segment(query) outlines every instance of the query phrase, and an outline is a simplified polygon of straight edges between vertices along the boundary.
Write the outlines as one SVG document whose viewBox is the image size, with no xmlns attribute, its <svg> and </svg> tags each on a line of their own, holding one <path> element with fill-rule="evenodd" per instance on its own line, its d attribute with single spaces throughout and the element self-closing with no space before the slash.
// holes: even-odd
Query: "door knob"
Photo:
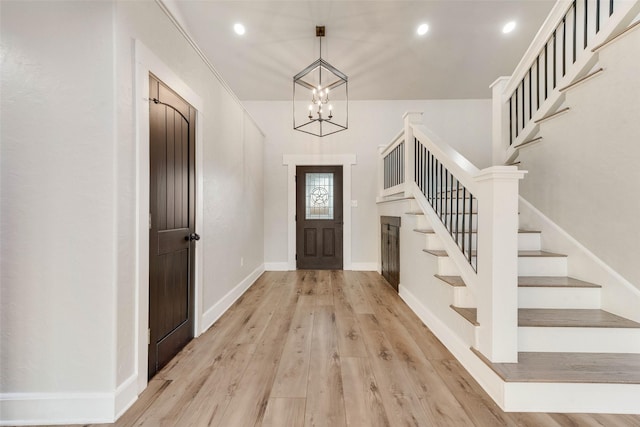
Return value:
<svg viewBox="0 0 640 427">
<path fill-rule="evenodd" d="M 185 240 L 190 241 L 196 241 L 200 240 L 200 236 L 196 233 L 191 233 L 190 235 L 186 236 L 185 235 Z"/>
</svg>

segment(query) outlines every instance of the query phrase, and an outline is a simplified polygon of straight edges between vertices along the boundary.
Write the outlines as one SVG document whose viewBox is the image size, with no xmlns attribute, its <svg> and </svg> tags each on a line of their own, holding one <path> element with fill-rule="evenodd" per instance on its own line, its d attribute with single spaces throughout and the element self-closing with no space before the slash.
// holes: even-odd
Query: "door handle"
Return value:
<svg viewBox="0 0 640 427">
<path fill-rule="evenodd" d="M 345 223 L 342 221 L 336 221 L 335 224 L 338 225 L 342 225 Z"/>
<path fill-rule="evenodd" d="M 185 240 L 188 241 L 196 241 L 200 240 L 200 236 L 196 233 L 191 233 L 190 235 L 186 236 L 185 235 Z"/>
</svg>

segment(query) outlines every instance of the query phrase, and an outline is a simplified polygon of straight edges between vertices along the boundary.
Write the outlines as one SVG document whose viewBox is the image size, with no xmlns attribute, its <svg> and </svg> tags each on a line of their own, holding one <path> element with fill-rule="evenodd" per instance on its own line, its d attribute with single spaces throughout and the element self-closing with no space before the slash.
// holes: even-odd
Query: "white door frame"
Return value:
<svg viewBox="0 0 640 427">
<path fill-rule="evenodd" d="M 351 237 L 351 166 L 356 164 L 356 154 L 324 155 L 319 154 L 307 155 L 301 155 L 283 155 L 283 164 L 288 166 L 288 209 L 287 213 L 288 229 L 288 270 L 296 270 L 296 223 L 295 219 L 296 211 L 296 186 L 295 179 L 297 166 L 317 166 L 334 165 L 343 167 L 343 215 L 344 219 L 343 236 L 343 270 L 352 270 Z"/>
<path fill-rule="evenodd" d="M 149 112 L 149 73 L 153 73 L 157 77 L 196 109 L 196 170 L 195 231 L 201 233 L 203 222 L 203 158 L 202 154 L 203 144 L 203 100 L 189 87 L 167 66 L 139 40 L 135 40 L 135 96 L 134 103 L 136 134 L 136 288 L 137 303 L 136 312 L 136 338 L 137 381 L 139 393 L 146 388 L 148 371 L 148 340 L 149 276 L 149 197 L 150 185 Z M 195 291 L 194 336 L 200 335 L 202 309 L 203 253 L 200 245 L 195 244 Z"/>
</svg>

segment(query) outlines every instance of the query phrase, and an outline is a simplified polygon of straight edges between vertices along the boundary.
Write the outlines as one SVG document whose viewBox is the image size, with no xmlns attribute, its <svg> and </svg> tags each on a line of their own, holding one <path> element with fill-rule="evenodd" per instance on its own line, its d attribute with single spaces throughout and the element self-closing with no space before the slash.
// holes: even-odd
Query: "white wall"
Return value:
<svg viewBox="0 0 640 427">
<path fill-rule="evenodd" d="M 378 145 L 388 145 L 403 127 L 402 115 L 407 111 L 423 111 L 425 124 L 438 135 L 481 168 L 491 165 L 491 100 L 434 100 L 408 101 L 351 101 L 349 107 L 349 130 L 319 139 L 292 129 L 292 108 L 290 102 L 246 101 L 244 104 L 266 134 L 264 159 L 265 175 L 264 187 L 265 199 L 264 223 L 265 227 L 265 263 L 287 263 L 287 167 L 282 165 L 282 155 L 287 154 L 357 154 L 357 164 L 352 167 L 352 199 L 358 201 L 358 208 L 352 208 L 352 260 L 355 267 L 376 264 L 378 259 L 376 238 L 379 222 L 375 201 L 377 194 L 377 177 Z"/>
<path fill-rule="evenodd" d="M 600 64 L 605 70 L 601 75 L 567 92 L 565 105 L 572 109 L 566 114 L 542 124 L 540 131 L 543 141 L 520 151 L 521 169 L 530 171 L 521 184 L 521 195 L 528 201 L 637 288 L 640 289 L 640 269 L 637 264 L 640 257 L 640 234 L 637 227 L 640 208 L 640 169 L 638 165 L 640 158 L 640 104 L 637 97 L 640 92 L 640 60 L 640 31 L 635 30 L 600 52 Z M 603 294 L 603 304 L 609 299 Z M 637 304 L 634 311 L 639 311 Z"/>
<path fill-rule="evenodd" d="M 42 2 L 4 1 L 0 3 L 2 50 L 0 156 L 1 200 L 1 246 L 0 424 L 108 422 L 134 399 L 138 375 L 147 380 L 138 368 L 137 350 L 145 337 L 137 334 L 138 323 L 136 277 L 136 148 L 134 42 L 137 38 L 203 101 L 203 115 L 199 115 L 203 137 L 202 161 L 203 197 L 199 205 L 204 214 L 199 245 L 203 262 L 201 308 L 210 323 L 263 267 L 263 137 L 256 125 L 155 2 L 70 1 Z M 201 328 L 209 324 L 201 319 Z"/>
<path fill-rule="evenodd" d="M 1 276 L 2 284 L 0 393 L 86 393 L 104 391 L 114 388 L 115 252 L 116 184 L 114 180 L 114 127 L 112 5 L 104 2 L 69 3 L 49 2 L 16 2 L 2 1 L 0 28 L 2 43 L 1 118 Z"/>
</svg>

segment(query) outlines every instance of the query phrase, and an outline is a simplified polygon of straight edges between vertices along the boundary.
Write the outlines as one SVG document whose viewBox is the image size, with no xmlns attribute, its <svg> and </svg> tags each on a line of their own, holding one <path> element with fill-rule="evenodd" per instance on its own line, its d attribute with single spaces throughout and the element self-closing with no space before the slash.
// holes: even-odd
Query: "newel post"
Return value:
<svg viewBox="0 0 640 427">
<path fill-rule="evenodd" d="M 422 118 L 423 112 L 407 112 L 403 115 L 404 125 L 404 177 L 405 195 L 408 195 L 410 186 L 415 180 L 414 171 L 415 157 L 414 146 L 414 134 L 412 125 L 418 125 L 423 123 Z"/>
<path fill-rule="evenodd" d="M 492 94 L 492 165 L 503 165 L 506 159 L 510 141 L 509 130 L 510 125 L 509 116 L 509 105 L 503 101 L 504 91 L 511 77 L 499 77 L 499 78 L 491 84 Z"/>
<path fill-rule="evenodd" d="M 479 329 L 478 334 L 478 350 L 492 362 L 517 362 L 518 344 L 518 294 L 517 287 L 518 265 L 518 181 L 524 177 L 525 171 L 519 171 L 515 166 L 494 166 L 480 171 L 475 177 L 478 188 L 478 240 L 477 249 L 478 257 L 477 272 L 479 283 L 479 291 L 477 295 Z"/>
</svg>

